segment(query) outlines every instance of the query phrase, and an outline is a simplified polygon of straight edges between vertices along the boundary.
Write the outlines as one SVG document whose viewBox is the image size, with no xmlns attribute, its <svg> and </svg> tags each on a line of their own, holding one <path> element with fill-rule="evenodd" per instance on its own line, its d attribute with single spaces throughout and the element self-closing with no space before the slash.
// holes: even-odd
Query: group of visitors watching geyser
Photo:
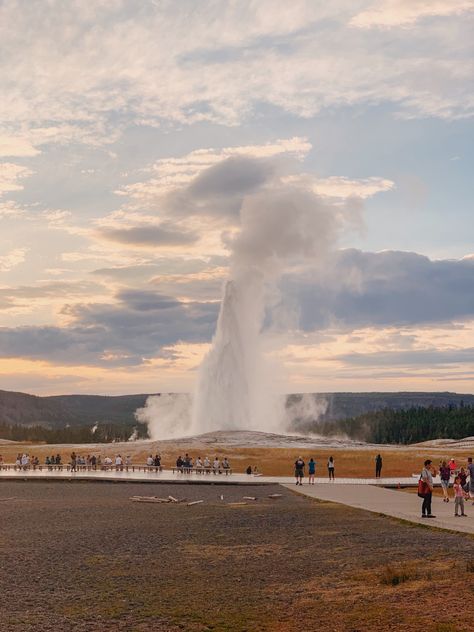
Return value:
<svg viewBox="0 0 474 632">
<path fill-rule="evenodd" d="M 67 463 L 74 472 L 77 466 L 87 466 L 93 469 L 107 469 L 112 466 L 121 469 L 132 465 L 132 459 L 130 455 L 126 455 L 124 459 L 119 453 L 112 459 L 109 455 L 103 458 L 99 455 L 90 455 L 85 456 L 76 454 L 73 450 Z M 217 456 L 211 461 L 207 456 L 203 459 L 199 456 L 194 460 L 187 452 L 183 458 L 180 454 L 176 461 L 176 468 L 182 472 L 187 472 L 193 469 L 197 471 L 220 473 L 231 469 L 229 460 L 226 456 L 221 462 Z M 21 469 L 35 468 L 41 465 L 40 461 L 38 456 L 31 456 L 27 453 L 18 453 L 15 462 L 15 467 Z M 61 466 L 65 465 L 61 456 L 58 452 L 58 454 L 45 457 L 44 465 L 51 468 L 54 466 Z M 150 455 L 146 459 L 145 466 L 152 467 L 161 468 L 161 464 L 162 458 L 160 454 Z M 0 454 L 0 466 L 3 465 L 3 458 Z"/>
</svg>

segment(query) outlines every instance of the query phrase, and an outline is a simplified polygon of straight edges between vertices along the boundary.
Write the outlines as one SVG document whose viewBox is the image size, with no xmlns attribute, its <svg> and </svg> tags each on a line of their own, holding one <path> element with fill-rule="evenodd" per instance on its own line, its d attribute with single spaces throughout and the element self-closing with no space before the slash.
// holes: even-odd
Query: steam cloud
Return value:
<svg viewBox="0 0 474 632">
<path fill-rule="evenodd" d="M 172 396 L 150 397 L 145 408 L 137 412 L 138 419 L 148 422 L 152 438 L 161 438 L 219 430 L 249 429 L 282 432 L 288 427 L 288 412 L 285 408 L 286 397 L 277 392 L 275 377 L 281 372 L 274 359 L 270 362 L 263 348 L 266 339 L 264 327 L 271 319 L 270 301 L 283 270 L 309 260 L 314 267 L 321 267 L 330 251 L 334 249 L 346 209 L 331 203 L 309 191 L 279 183 L 274 180 L 259 190 L 242 198 L 240 209 L 240 231 L 223 235 L 224 242 L 231 253 L 230 278 L 225 284 L 217 326 L 211 348 L 200 367 L 194 397 Z"/>
</svg>

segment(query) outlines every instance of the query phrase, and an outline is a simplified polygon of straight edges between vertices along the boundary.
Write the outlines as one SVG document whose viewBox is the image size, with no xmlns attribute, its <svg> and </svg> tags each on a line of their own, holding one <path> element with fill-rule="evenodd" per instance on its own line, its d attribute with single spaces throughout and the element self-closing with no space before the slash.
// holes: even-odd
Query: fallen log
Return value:
<svg viewBox="0 0 474 632">
<path fill-rule="evenodd" d="M 248 496 L 244 496 L 243 499 L 246 500 L 251 500 L 255 501 L 256 499 L 256 497 Z"/>
<path fill-rule="evenodd" d="M 194 506 L 192 505 L 200 504 L 204 502 L 204 500 L 198 500 L 196 501 L 189 502 L 188 501 L 187 506 Z"/>
<path fill-rule="evenodd" d="M 276 499 L 281 497 L 284 495 L 276 493 L 274 494 L 270 494 L 268 497 L 272 499 Z"/>
</svg>

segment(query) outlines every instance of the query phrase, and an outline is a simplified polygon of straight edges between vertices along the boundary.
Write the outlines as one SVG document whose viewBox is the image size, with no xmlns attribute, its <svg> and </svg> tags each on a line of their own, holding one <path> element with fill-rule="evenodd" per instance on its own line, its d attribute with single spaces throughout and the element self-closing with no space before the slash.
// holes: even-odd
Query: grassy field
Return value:
<svg viewBox="0 0 474 632">
<path fill-rule="evenodd" d="M 13 632 L 71 630 L 77 632 L 112 630 L 132 632 L 164 631 L 265 632 L 322 629 L 333 632 L 399 631 L 464 632 L 474 629 L 474 612 L 470 607 L 474 574 L 474 541 L 468 536 L 419 527 L 335 504 L 313 501 L 278 487 L 232 487 L 225 491 L 224 501 L 212 486 L 156 486 L 154 493 L 205 500 L 196 506 L 137 504 L 129 501 L 131 494 L 151 494 L 150 486 L 122 484 L 1 482 L 2 510 L 0 596 L 3 629 Z M 243 495 L 257 495 L 257 500 L 247 506 L 227 505 L 227 501 L 240 501 Z M 267 496 L 277 490 L 284 496 L 275 502 Z"/>
<path fill-rule="evenodd" d="M 413 473 L 420 472 L 425 459 L 430 458 L 437 467 L 440 460 L 454 457 L 460 465 L 465 465 L 467 458 L 471 453 L 464 450 L 446 450 L 388 446 L 378 449 L 343 448 L 308 450 L 281 448 L 249 448 L 217 446 L 193 447 L 189 448 L 189 452 L 194 458 L 208 456 L 212 459 L 216 454 L 219 458 L 228 457 L 235 471 L 244 472 L 248 465 L 255 466 L 265 475 L 293 475 L 293 464 L 300 453 L 307 462 L 311 456 L 317 461 L 316 476 L 327 476 L 326 463 L 330 454 L 334 457 L 336 468 L 336 476 L 347 477 L 373 477 L 375 473 L 375 457 L 378 452 L 382 453 L 383 461 L 382 475 L 388 477 L 409 476 Z M 5 462 L 14 462 L 17 452 L 27 452 L 31 455 L 38 455 L 42 464 L 46 455 L 62 453 L 63 462 L 67 462 L 73 448 L 80 455 L 95 454 L 115 456 L 118 452 L 123 455 L 131 454 L 134 463 L 143 463 L 149 453 L 161 452 L 164 467 L 174 466 L 178 454 L 184 455 L 183 445 L 163 444 L 154 441 L 146 445 L 140 441 L 139 444 L 114 444 L 63 446 L 8 444 L 0 446 L 0 452 Z"/>
</svg>

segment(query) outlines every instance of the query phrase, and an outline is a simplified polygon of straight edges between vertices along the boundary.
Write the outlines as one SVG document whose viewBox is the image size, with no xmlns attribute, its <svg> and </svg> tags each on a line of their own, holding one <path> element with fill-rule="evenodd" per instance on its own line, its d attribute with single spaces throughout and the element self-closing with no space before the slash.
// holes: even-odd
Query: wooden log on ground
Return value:
<svg viewBox="0 0 474 632">
<path fill-rule="evenodd" d="M 200 504 L 204 502 L 204 500 L 198 500 L 196 501 L 189 502 L 188 501 L 187 506 L 194 506 L 192 505 Z"/>
</svg>

